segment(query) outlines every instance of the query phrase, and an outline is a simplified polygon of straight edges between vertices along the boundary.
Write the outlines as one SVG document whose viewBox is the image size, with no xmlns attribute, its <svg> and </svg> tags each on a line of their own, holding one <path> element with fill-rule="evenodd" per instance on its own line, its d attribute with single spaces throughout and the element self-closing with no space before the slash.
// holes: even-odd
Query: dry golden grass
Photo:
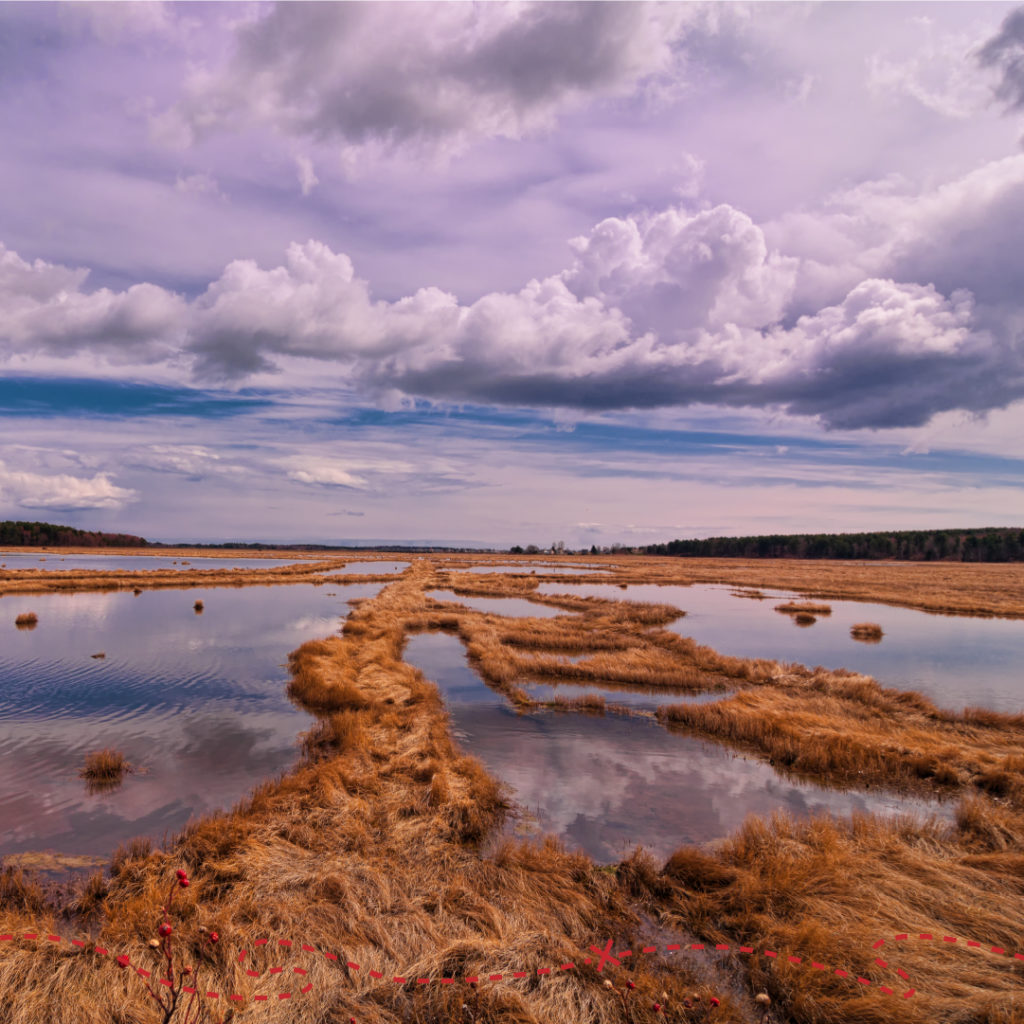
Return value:
<svg viewBox="0 0 1024 1024">
<path fill-rule="evenodd" d="M 781 613 L 788 614 L 808 614 L 816 616 L 821 615 L 830 615 L 832 611 L 831 605 L 811 602 L 789 602 L 782 604 L 776 605 L 775 610 Z"/>
<path fill-rule="evenodd" d="M 897 987 L 892 969 L 878 967 L 871 943 L 899 932 L 935 932 L 1022 950 L 1024 910 L 1024 718 L 985 711 L 943 712 L 918 695 L 885 690 L 866 677 L 722 656 L 662 627 L 680 614 L 674 608 L 573 597 L 536 599 L 575 613 L 554 619 L 510 620 L 430 600 L 423 592 L 450 583 L 461 593 L 527 596 L 531 580 L 442 577 L 424 560 L 352 612 L 341 635 L 307 644 L 291 655 L 291 698 L 318 716 L 295 771 L 261 785 L 233 811 L 196 822 L 164 851 L 139 845 L 117 851 L 108 881 L 95 877 L 78 897 L 79 928 L 95 920 L 94 940 L 144 963 L 168 877 L 181 865 L 193 880 L 181 902 L 181 950 L 201 962 L 210 986 L 247 995 L 239 1016 L 272 1024 L 455 1024 L 651 1024 L 654 1001 L 668 1003 L 671 1021 L 757 1021 L 750 996 L 764 986 L 771 994 L 774 1024 L 1019 1024 L 1024 1018 L 1009 999 L 1021 991 L 1020 963 L 962 948 L 886 947 L 885 958 L 908 972 L 919 995 L 903 1002 L 829 973 L 753 956 L 720 965 L 638 958 L 627 963 L 637 987 L 627 1006 L 591 967 L 544 979 L 506 979 L 478 987 L 394 984 L 387 978 L 502 973 L 578 960 L 588 946 L 613 938 L 617 950 L 638 940 L 646 914 L 678 940 L 768 947 Z M 456 631 L 483 678 L 514 700 L 527 700 L 520 684 L 532 680 L 737 692 L 719 703 L 664 709 L 664 723 L 755 752 L 785 770 L 814 773 L 821 782 L 961 796 L 956 825 L 926 825 L 877 819 L 750 822 L 717 852 L 682 849 L 663 868 L 640 851 L 612 873 L 554 843 L 491 842 L 507 804 L 502 788 L 452 741 L 437 689 L 400 658 L 406 636 L 423 629 Z M 140 1024 L 153 1019 L 137 980 L 75 950 L 20 939 L 0 945 L 0 1023 Z M 358 973 L 313 957 L 300 961 L 314 987 L 306 999 L 253 1005 L 251 996 L 276 989 L 249 977 L 233 955 L 256 935 L 307 943 L 364 965 Z M 0 932 L 66 931 L 39 889 L 14 869 L 0 873 Z M 624 580 L 661 575 L 668 559 L 629 560 L 608 573 Z M 214 957 L 193 937 L 200 923 L 224 937 Z M 711 992 L 723 1003 L 708 1015 Z M 695 993 L 702 1009 L 683 1009 Z"/>
<path fill-rule="evenodd" d="M 882 639 L 884 632 L 880 624 L 865 622 L 855 624 L 850 628 L 851 638 L 864 642 L 878 642 Z"/>
<path fill-rule="evenodd" d="M 15 624 L 18 629 L 34 629 L 38 623 L 38 615 L 34 612 L 27 612 L 16 615 Z"/>
<path fill-rule="evenodd" d="M 84 766 L 79 773 L 80 777 L 92 782 L 105 783 L 120 782 L 126 773 L 132 771 L 132 767 L 122 753 L 112 748 L 107 748 L 100 751 L 90 753 L 86 757 Z"/>
</svg>

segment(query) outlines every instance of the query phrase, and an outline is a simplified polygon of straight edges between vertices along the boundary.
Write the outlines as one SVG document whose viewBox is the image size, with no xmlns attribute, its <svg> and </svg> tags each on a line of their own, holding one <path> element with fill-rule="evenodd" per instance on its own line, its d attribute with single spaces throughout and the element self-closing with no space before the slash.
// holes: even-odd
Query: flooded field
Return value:
<svg viewBox="0 0 1024 1024">
<path fill-rule="evenodd" d="M 157 840 L 181 828 L 190 817 L 231 806 L 260 781 L 289 768 L 297 756 L 296 738 L 313 720 L 288 702 L 286 657 L 300 642 L 334 633 L 350 609 L 346 601 L 376 595 L 380 584 L 330 587 L 299 584 L 290 586 L 176 590 L 3 597 L 0 601 L 3 637 L 0 655 L 0 856 L 28 850 L 51 850 L 64 854 L 109 855 L 120 842 L 141 834 Z M 137 769 L 113 792 L 90 795 L 78 774 L 87 753 L 109 746 L 120 750 Z M 39 622 L 33 629 L 15 629 L 15 616 L 35 611 Z"/>
<path fill-rule="evenodd" d="M 360 561 L 358 562 L 349 562 L 341 568 L 329 570 L 325 575 L 368 574 L 401 573 L 411 564 L 406 561 Z"/>
<path fill-rule="evenodd" d="M 37 569 L 50 571 L 93 570 L 139 571 L 148 570 L 193 570 L 238 568 L 259 569 L 295 564 L 305 560 L 300 558 L 191 557 L 184 559 L 179 557 L 163 556 L 111 554 L 62 555 L 55 553 L 43 555 L 35 553 L 0 551 L 0 568 L 15 569 Z"/>
<path fill-rule="evenodd" d="M 440 687 L 452 719 L 453 731 L 463 748 L 480 758 L 494 775 L 511 786 L 516 801 L 528 814 L 520 826 L 556 835 L 602 862 L 617 861 L 638 843 L 663 858 L 684 843 L 703 843 L 727 836 L 750 814 L 765 815 L 780 809 L 802 817 L 819 810 L 844 815 L 859 810 L 949 817 L 947 808 L 937 803 L 879 793 L 835 791 L 785 778 L 763 762 L 735 754 L 724 746 L 670 733 L 648 719 L 551 711 L 518 714 L 503 696 L 484 684 L 467 664 L 461 640 L 443 633 L 412 635 L 403 656 Z M 577 697 L 585 688 L 565 687 L 567 694 Z M 604 691 L 607 700 L 620 696 Z"/>
<path fill-rule="evenodd" d="M 558 574 L 571 575 L 590 575 L 601 570 L 601 567 L 543 566 L 539 566 L 535 564 L 519 563 L 520 564 L 476 566 L 447 570 L 453 572 L 482 573 L 508 573 L 527 574 L 534 573 L 544 575 Z"/>
<path fill-rule="evenodd" d="M 735 596 L 735 587 L 708 585 L 678 586 L 632 585 L 625 589 L 612 585 L 573 584 L 570 593 L 611 599 L 673 604 L 687 614 L 666 627 L 726 655 L 767 658 L 835 669 L 844 668 L 870 675 L 886 686 L 920 691 L 943 707 L 977 706 L 1005 712 L 1024 711 L 1024 622 L 1016 620 L 930 614 L 912 609 L 855 601 L 827 600 L 832 614 L 818 616 L 813 624 L 801 629 L 790 616 L 774 611 L 776 604 L 803 600 L 791 592 L 767 591 L 764 601 Z M 850 636 L 851 625 L 865 620 L 880 624 L 884 634 L 880 643 L 867 645 Z M 567 593 L 560 583 L 540 583 L 538 594 Z"/>
<path fill-rule="evenodd" d="M 528 617 L 551 618 L 569 613 L 562 609 L 532 602 L 524 598 L 507 598 L 473 597 L 455 594 L 454 592 L 441 590 L 431 590 L 426 592 L 426 596 L 439 601 L 456 602 L 474 610 L 485 613 L 513 617 Z"/>
</svg>

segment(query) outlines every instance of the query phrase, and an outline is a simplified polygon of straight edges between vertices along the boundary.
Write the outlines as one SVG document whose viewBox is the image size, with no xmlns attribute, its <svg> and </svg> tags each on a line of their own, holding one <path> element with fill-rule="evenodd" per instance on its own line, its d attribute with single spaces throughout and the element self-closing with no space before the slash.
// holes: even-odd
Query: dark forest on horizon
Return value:
<svg viewBox="0 0 1024 1024">
<path fill-rule="evenodd" d="M 982 528 L 891 531 L 860 533 L 775 535 L 678 540 L 648 546 L 642 550 L 647 554 L 706 558 L 880 560 L 916 561 L 1015 562 L 1024 561 L 1024 528 Z"/>
<path fill-rule="evenodd" d="M 629 547 L 617 544 L 610 548 L 590 547 L 589 554 L 640 554 L 703 558 L 875 560 L 917 561 L 1024 562 L 1024 528 L 1001 528 L 920 530 L 827 534 L 788 534 L 677 540 L 640 547 Z M 96 548 L 145 547 L 152 549 L 175 547 L 247 550 L 357 551 L 494 553 L 498 550 L 426 545 L 339 545 L 254 542 L 194 543 L 165 544 L 129 534 L 89 531 L 63 525 L 38 522 L 0 521 L 0 547 L 83 547 Z M 575 553 L 561 544 L 551 549 L 512 547 L 511 554 L 587 554 L 586 547 Z"/>
</svg>

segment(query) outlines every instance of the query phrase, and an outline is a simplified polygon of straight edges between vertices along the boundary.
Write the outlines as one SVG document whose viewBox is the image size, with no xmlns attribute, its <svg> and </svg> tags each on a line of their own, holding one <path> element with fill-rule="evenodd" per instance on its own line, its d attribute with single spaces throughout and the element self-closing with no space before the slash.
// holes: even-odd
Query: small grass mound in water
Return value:
<svg viewBox="0 0 1024 1024">
<path fill-rule="evenodd" d="M 120 783 L 126 774 L 134 770 L 122 753 L 111 748 L 88 754 L 79 775 L 91 784 L 101 786 L 112 786 Z"/>
<path fill-rule="evenodd" d="M 26 629 L 30 630 L 35 628 L 38 623 L 38 615 L 34 612 L 27 612 L 18 615 L 15 620 L 15 624 L 18 629 Z"/>
<path fill-rule="evenodd" d="M 863 642 L 870 643 L 876 643 L 880 642 L 884 634 L 882 627 L 876 623 L 857 623 L 852 626 L 850 631 L 853 639 Z"/>
<path fill-rule="evenodd" d="M 806 612 L 798 612 L 792 617 L 797 626 L 804 627 L 812 625 L 817 621 L 816 615 Z"/>
<path fill-rule="evenodd" d="M 204 609 L 204 602 L 201 600 L 196 600 L 193 606 L 195 612 L 198 614 L 202 613 Z"/>
<path fill-rule="evenodd" d="M 832 611 L 831 605 L 809 602 L 791 602 L 774 606 L 775 610 L 784 614 L 793 614 L 830 615 Z"/>
</svg>

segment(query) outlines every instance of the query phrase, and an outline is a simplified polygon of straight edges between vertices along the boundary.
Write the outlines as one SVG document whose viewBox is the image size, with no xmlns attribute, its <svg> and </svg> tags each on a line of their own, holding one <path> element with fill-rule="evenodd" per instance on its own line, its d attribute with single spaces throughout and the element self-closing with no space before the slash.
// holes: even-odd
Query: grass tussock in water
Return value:
<svg viewBox="0 0 1024 1024">
<path fill-rule="evenodd" d="M 856 640 L 863 642 L 874 643 L 880 642 L 884 634 L 882 627 L 876 623 L 863 622 L 855 624 L 850 628 L 851 637 Z"/>
<path fill-rule="evenodd" d="M 79 898 L 80 930 L 95 921 L 90 938 L 143 964 L 170 874 L 183 867 L 192 881 L 176 908 L 185 926 L 200 922 L 222 935 L 216 952 L 182 940 L 182 952 L 196 958 L 211 988 L 244 994 L 238 1016 L 275 1024 L 453 1024 L 648 1024 L 660 1020 L 745 1024 L 758 1019 L 753 994 L 769 991 L 774 1024 L 1012 1024 L 1019 963 L 963 947 L 886 946 L 885 959 L 908 972 L 919 995 L 902 1001 L 856 984 L 856 975 L 898 988 L 900 979 L 871 945 L 898 932 L 950 934 L 1020 950 L 1024 924 L 1024 718 L 983 711 L 945 712 L 918 695 L 886 690 L 864 676 L 726 657 L 662 628 L 680 613 L 672 607 L 559 596 L 542 599 L 573 613 L 556 619 L 512 620 L 434 602 L 423 593 L 443 582 L 427 561 L 352 612 L 341 635 L 303 645 L 291 657 L 291 697 L 318 717 L 294 772 L 262 784 L 232 811 L 193 823 L 165 850 L 122 848 L 106 881 L 96 876 Z M 876 818 L 751 821 L 716 852 L 684 847 L 662 866 L 640 850 L 611 872 L 553 842 L 492 841 L 508 807 L 504 789 L 454 743 L 437 689 L 400 656 L 407 635 L 426 628 L 454 631 L 486 681 L 514 698 L 528 679 L 735 692 L 717 704 L 663 708 L 662 723 L 712 738 L 837 785 L 878 785 L 961 797 L 955 825 L 892 822 Z M 0 1019 L 6 1024 L 56 1020 L 81 1024 L 142 1024 L 153 1016 L 137 980 L 73 949 L 18 940 L 0 945 Z M 636 947 L 653 926 L 677 942 L 725 943 L 780 951 L 778 960 L 727 954 L 725 960 L 634 958 L 608 974 L 588 967 L 541 980 L 535 968 L 582 960 L 590 946 Z M 313 987 L 304 1002 L 274 1000 L 274 981 L 247 975 L 277 962 L 250 944 L 256 935 L 333 951 L 338 964 L 313 955 L 300 961 Z M 29 879 L 0 872 L 0 932 L 68 931 Z M 476 988 L 415 984 L 416 977 L 505 974 Z M 849 979 L 806 967 L 811 958 L 851 973 Z M 523 596 L 524 591 L 490 581 L 492 596 Z M 254 950 L 244 966 L 236 960 L 239 948 Z"/>
<path fill-rule="evenodd" d="M 122 781 L 125 775 L 133 771 L 133 767 L 121 752 L 111 748 L 100 750 L 86 755 L 84 767 L 79 771 L 79 776 L 91 783 L 101 785 L 116 785 Z"/>
<path fill-rule="evenodd" d="M 815 616 L 822 615 L 831 615 L 832 609 L 830 605 L 812 602 L 789 602 L 781 604 L 775 606 L 775 611 L 786 614 L 792 614 L 796 615 L 807 614 Z"/>
<path fill-rule="evenodd" d="M 27 612 L 16 615 L 15 624 L 18 629 L 26 629 L 30 630 L 35 628 L 38 623 L 38 615 L 34 612 Z"/>
</svg>

